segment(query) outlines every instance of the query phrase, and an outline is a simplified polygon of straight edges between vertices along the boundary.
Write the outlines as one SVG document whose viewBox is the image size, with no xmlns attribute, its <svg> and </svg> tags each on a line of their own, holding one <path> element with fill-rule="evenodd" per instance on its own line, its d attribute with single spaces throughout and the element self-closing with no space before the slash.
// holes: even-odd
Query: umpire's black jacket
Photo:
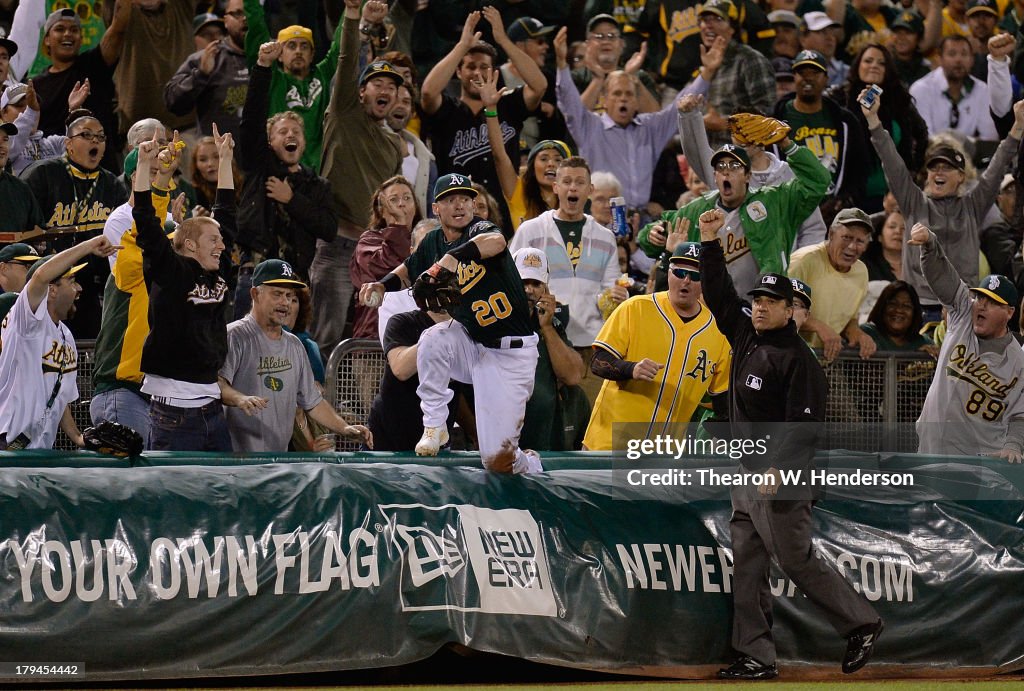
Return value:
<svg viewBox="0 0 1024 691">
<path fill-rule="evenodd" d="M 804 469 L 813 466 L 814 450 L 824 422 L 827 397 L 827 382 L 816 356 L 799 335 L 793 320 L 782 328 L 757 334 L 727 271 L 721 244 L 718 240 L 702 243 L 701 264 L 703 298 L 715 317 L 719 329 L 729 341 L 733 351 L 729 392 L 733 438 L 758 439 L 770 434 L 768 454 L 749 454 L 744 457 L 743 466 L 752 471 L 774 468 Z"/>
</svg>

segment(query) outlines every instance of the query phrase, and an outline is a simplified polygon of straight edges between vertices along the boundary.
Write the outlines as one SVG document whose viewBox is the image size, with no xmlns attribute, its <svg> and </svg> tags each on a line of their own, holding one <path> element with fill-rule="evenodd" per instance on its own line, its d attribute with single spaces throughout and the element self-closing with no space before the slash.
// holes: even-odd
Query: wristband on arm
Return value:
<svg viewBox="0 0 1024 691">
<path fill-rule="evenodd" d="M 379 281 L 384 287 L 386 292 L 392 292 L 401 290 L 403 286 L 402 279 L 397 275 L 392 272 L 390 272 Z"/>
<path fill-rule="evenodd" d="M 472 262 L 481 260 L 482 256 L 478 245 L 474 241 L 470 240 L 459 247 L 447 253 L 462 264 L 468 264 Z"/>
</svg>

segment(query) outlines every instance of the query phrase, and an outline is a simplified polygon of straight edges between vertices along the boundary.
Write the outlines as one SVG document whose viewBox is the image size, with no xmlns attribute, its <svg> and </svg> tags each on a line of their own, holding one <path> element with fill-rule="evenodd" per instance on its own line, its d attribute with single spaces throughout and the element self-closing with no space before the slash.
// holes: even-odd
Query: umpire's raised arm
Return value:
<svg viewBox="0 0 1024 691">
<path fill-rule="evenodd" d="M 704 299 L 715 318 L 719 329 L 732 344 L 741 325 L 745 323 L 749 324 L 749 317 L 743 310 L 743 303 L 736 292 L 735 288 L 726 266 L 723 249 L 717 234 L 725 220 L 725 212 L 716 208 L 704 212 L 698 217 L 700 235 L 702 246 L 700 261 L 701 269 L 701 283 Z"/>
</svg>

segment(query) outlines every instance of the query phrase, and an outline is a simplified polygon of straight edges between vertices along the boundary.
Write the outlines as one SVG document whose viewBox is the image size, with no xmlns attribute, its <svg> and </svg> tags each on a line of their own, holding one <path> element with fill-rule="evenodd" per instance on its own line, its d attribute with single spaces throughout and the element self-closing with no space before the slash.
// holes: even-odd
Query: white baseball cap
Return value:
<svg viewBox="0 0 1024 691">
<path fill-rule="evenodd" d="M 549 277 L 548 264 L 544 251 L 534 248 L 526 247 L 518 250 L 512 255 L 520 275 L 523 280 L 536 280 L 547 285 Z"/>
<path fill-rule="evenodd" d="M 824 12 L 815 11 L 806 13 L 803 17 L 803 21 L 807 31 L 820 31 L 830 27 L 840 27 L 841 25 Z"/>
</svg>

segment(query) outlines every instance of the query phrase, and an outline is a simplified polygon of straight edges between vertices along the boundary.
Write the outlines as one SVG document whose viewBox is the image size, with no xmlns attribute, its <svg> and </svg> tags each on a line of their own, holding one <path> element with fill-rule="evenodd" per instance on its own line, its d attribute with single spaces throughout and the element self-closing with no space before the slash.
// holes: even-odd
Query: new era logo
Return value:
<svg viewBox="0 0 1024 691">
<path fill-rule="evenodd" d="M 498 510 L 467 505 L 428 506 L 420 504 L 405 505 L 378 505 L 388 524 L 390 548 L 397 551 L 403 563 L 400 590 L 402 611 L 445 610 L 545 616 L 557 616 L 558 609 L 551 586 L 547 559 L 537 522 L 527 510 L 515 509 Z"/>
<path fill-rule="evenodd" d="M 753 389 L 758 390 L 762 389 L 762 379 L 754 375 L 750 374 L 747 378 L 746 382 L 746 386 Z"/>
</svg>

